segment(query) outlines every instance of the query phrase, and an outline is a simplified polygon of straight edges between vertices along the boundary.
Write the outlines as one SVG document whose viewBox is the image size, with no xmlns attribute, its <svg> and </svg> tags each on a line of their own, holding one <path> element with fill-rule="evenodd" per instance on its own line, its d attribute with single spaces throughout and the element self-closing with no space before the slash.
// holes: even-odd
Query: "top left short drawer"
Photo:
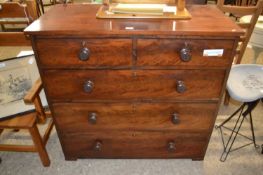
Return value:
<svg viewBox="0 0 263 175">
<path fill-rule="evenodd" d="M 42 68 L 77 68 L 100 67 L 128 67 L 132 65 L 132 40 L 128 39 L 36 39 L 36 47 L 38 55 L 38 61 Z"/>
</svg>

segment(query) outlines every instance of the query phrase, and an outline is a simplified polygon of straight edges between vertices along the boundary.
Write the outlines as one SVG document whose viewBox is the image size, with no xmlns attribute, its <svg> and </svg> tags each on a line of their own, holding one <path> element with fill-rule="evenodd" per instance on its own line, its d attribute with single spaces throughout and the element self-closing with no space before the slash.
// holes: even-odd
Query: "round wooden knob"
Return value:
<svg viewBox="0 0 263 175">
<path fill-rule="evenodd" d="M 180 59 L 185 62 L 186 62 L 190 61 L 192 56 L 189 48 L 187 47 L 185 47 L 181 49 L 180 52 Z"/>
<path fill-rule="evenodd" d="M 177 81 L 176 89 L 178 93 L 182 93 L 186 91 L 186 87 L 183 81 Z"/>
<path fill-rule="evenodd" d="M 88 119 L 89 123 L 94 124 L 96 124 L 97 120 L 97 114 L 94 112 L 90 113 L 89 112 Z"/>
<path fill-rule="evenodd" d="M 167 150 L 170 151 L 175 151 L 176 149 L 175 142 L 174 141 L 170 141 L 169 143 L 168 141 Z"/>
<path fill-rule="evenodd" d="M 82 48 L 79 52 L 78 56 L 79 60 L 84 61 L 88 60 L 90 55 L 90 50 L 88 48 L 84 47 L 85 48 Z"/>
<path fill-rule="evenodd" d="M 179 124 L 180 121 L 179 116 L 177 113 L 173 113 L 172 116 L 172 123 L 175 124 Z"/>
<path fill-rule="evenodd" d="M 102 142 L 98 140 L 96 141 L 95 142 L 93 149 L 96 151 L 101 151 L 102 149 Z"/>
<path fill-rule="evenodd" d="M 84 83 L 84 87 L 83 87 L 85 92 L 89 93 L 92 92 L 94 85 L 94 83 L 90 80 L 89 80 Z"/>
</svg>

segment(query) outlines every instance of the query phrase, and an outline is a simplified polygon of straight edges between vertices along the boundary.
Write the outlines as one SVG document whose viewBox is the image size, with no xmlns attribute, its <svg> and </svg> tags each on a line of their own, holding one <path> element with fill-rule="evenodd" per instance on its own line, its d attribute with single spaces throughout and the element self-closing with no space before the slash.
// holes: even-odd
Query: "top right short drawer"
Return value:
<svg viewBox="0 0 263 175">
<path fill-rule="evenodd" d="M 233 40 L 213 39 L 137 39 L 137 66 L 198 66 L 224 67 L 228 67 L 232 62 L 232 56 L 233 48 L 235 44 Z"/>
</svg>

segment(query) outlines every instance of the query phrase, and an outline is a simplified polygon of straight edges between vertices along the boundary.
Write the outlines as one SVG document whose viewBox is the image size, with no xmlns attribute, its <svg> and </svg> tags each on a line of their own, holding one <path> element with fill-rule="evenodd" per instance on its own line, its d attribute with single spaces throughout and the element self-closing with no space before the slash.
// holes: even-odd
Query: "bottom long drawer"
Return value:
<svg viewBox="0 0 263 175">
<path fill-rule="evenodd" d="M 64 154 L 67 160 L 73 160 L 79 158 L 183 158 L 202 159 L 205 153 L 206 148 L 208 139 L 208 135 L 199 133 L 186 133 L 164 132 L 141 132 L 137 131 L 131 132 L 99 132 L 71 135 L 66 135 L 62 137 Z"/>
</svg>

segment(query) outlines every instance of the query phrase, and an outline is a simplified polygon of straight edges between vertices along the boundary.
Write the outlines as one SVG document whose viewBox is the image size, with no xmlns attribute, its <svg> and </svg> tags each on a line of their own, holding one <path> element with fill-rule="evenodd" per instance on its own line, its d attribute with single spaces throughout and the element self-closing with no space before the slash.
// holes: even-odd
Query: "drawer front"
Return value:
<svg viewBox="0 0 263 175">
<path fill-rule="evenodd" d="M 223 83 L 225 72 L 224 70 L 160 70 L 156 71 L 152 70 L 139 70 L 135 71 L 123 70 L 80 70 L 56 71 L 51 70 L 49 71 L 44 71 L 44 75 L 43 80 L 46 86 L 47 93 L 52 100 L 87 100 L 91 101 L 96 100 L 137 100 L 144 99 L 177 100 L 206 99 L 211 99 L 218 100 Z"/>
<path fill-rule="evenodd" d="M 205 150 L 204 151 L 208 136 L 203 134 L 195 133 L 181 133 L 147 132 L 135 132 L 117 132 L 119 133 L 111 132 L 102 132 L 90 133 L 74 135 L 70 135 L 64 136 L 62 140 L 64 144 L 63 149 L 65 154 L 67 158 L 71 159 L 78 158 L 176 158 L 174 157 L 183 158 L 198 158 L 203 157 Z"/>
<path fill-rule="evenodd" d="M 214 115 L 217 104 L 201 103 L 130 103 L 132 104 L 127 103 L 58 103 L 53 105 L 53 114 L 55 117 L 59 128 L 65 133 L 79 133 L 96 130 L 137 130 L 160 131 L 167 130 L 195 132 L 195 131 L 202 132 L 208 132 L 214 120 Z"/>
<path fill-rule="evenodd" d="M 138 66 L 201 66 L 199 67 L 205 66 L 228 67 L 232 62 L 232 53 L 234 42 L 231 40 L 200 40 L 178 39 L 139 39 L 137 45 L 138 49 L 137 54 L 138 54 L 137 63 Z M 203 51 L 208 49 L 223 49 L 223 55 L 219 56 L 204 56 Z M 189 48 L 185 50 L 181 50 L 184 48 Z M 183 56 L 181 56 L 181 52 Z"/>
<path fill-rule="evenodd" d="M 131 66 L 132 62 L 132 41 L 128 39 L 59 39 L 40 39 L 36 41 L 36 45 L 38 52 L 38 56 L 40 64 L 44 67 L 66 68 L 93 67 L 98 67 L 121 66 Z M 87 48 L 89 50 L 83 50 L 83 48 Z M 79 58 L 81 53 L 81 59 Z"/>
</svg>

